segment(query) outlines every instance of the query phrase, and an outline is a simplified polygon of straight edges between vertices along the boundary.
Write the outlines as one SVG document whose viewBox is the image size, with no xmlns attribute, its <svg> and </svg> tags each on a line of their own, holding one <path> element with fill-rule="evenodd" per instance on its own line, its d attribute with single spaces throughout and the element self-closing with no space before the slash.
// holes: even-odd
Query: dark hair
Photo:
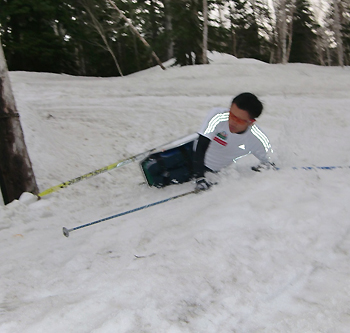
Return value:
<svg viewBox="0 0 350 333">
<path fill-rule="evenodd" d="M 232 104 L 236 104 L 237 107 L 248 112 L 251 119 L 254 119 L 260 116 L 262 112 L 263 108 L 263 106 L 261 102 L 254 94 L 247 92 L 238 95 L 233 99 Z"/>
</svg>

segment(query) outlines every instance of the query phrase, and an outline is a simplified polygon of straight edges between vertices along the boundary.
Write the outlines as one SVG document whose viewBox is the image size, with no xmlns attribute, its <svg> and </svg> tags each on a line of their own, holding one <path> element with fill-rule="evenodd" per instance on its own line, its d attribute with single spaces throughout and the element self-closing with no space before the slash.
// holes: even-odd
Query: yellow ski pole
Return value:
<svg viewBox="0 0 350 333">
<path fill-rule="evenodd" d="M 125 165 L 135 161 L 140 160 L 146 157 L 150 154 L 162 148 L 168 148 L 167 146 L 173 144 L 178 145 L 183 139 L 187 142 L 192 140 L 198 136 L 198 134 L 194 133 L 172 141 L 157 147 L 151 149 L 144 152 L 116 162 L 104 167 L 67 181 L 49 188 L 42 192 L 37 195 L 41 197 L 67 187 L 81 181 L 111 170 Z"/>
</svg>

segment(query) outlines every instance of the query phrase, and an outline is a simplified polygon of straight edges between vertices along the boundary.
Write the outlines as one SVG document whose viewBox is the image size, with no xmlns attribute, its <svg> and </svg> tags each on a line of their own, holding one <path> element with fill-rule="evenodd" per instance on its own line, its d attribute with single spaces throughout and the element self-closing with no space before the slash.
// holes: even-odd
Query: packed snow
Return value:
<svg viewBox="0 0 350 333">
<path fill-rule="evenodd" d="M 28 193 L 7 205 L 0 205 L 0 332 L 10 333 L 69 332 L 121 333 L 252 332 L 349 332 L 350 322 L 350 186 L 350 68 L 325 67 L 303 64 L 273 65 L 250 59 L 238 59 L 232 56 L 214 53 L 210 54 L 211 64 L 186 67 L 168 67 L 166 71 L 156 67 L 122 78 L 93 78 L 43 73 L 11 72 L 10 77 L 27 145 L 40 191 L 123 159 L 197 131 L 211 107 L 228 107 L 234 95 L 246 91 L 254 92 L 264 102 L 264 113 L 256 122 L 269 137 L 274 150 L 273 159 L 280 169 L 255 173 L 249 168 L 259 162 L 250 155 L 217 175 L 218 184 L 207 191 L 190 195 L 71 232 L 69 238 L 63 236 L 62 227 L 72 228 L 190 191 L 195 187 L 192 182 L 162 189 L 150 188 L 145 184 L 138 161 L 80 182 L 39 199 Z M 340 166 L 335 169 L 317 169 L 328 166 Z M 315 167 L 309 171 L 300 167 Z"/>
</svg>

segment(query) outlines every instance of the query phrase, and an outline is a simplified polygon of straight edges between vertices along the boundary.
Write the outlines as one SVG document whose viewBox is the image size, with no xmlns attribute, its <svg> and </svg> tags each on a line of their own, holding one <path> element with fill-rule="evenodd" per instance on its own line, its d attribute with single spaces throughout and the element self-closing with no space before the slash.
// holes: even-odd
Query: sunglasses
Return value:
<svg viewBox="0 0 350 333">
<path fill-rule="evenodd" d="M 230 111 L 229 115 L 229 119 L 230 118 L 236 122 L 237 124 L 242 125 L 248 125 L 246 124 L 250 125 L 253 124 L 256 120 L 254 119 L 246 120 L 239 118 L 232 113 Z"/>
</svg>

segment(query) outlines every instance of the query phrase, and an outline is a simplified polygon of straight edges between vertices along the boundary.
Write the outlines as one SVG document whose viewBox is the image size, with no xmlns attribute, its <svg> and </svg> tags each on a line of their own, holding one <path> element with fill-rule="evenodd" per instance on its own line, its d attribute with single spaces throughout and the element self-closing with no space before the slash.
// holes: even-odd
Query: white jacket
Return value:
<svg viewBox="0 0 350 333">
<path fill-rule="evenodd" d="M 229 109 L 219 108 L 215 108 L 209 113 L 200 130 L 198 133 L 210 139 L 211 141 L 206 152 L 204 163 L 207 167 L 214 171 L 218 171 L 236 161 L 240 158 L 249 154 L 252 154 L 256 157 L 263 163 L 268 163 L 270 159 L 269 153 L 272 153 L 272 149 L 269 140 L 266 135 L 262 132 L 258 126 L 254 124 L 248 127 L 248 128 L 244 133 L 238 134 L 230 132 L 228 123 L 229 113 Z"/>
</svg>

